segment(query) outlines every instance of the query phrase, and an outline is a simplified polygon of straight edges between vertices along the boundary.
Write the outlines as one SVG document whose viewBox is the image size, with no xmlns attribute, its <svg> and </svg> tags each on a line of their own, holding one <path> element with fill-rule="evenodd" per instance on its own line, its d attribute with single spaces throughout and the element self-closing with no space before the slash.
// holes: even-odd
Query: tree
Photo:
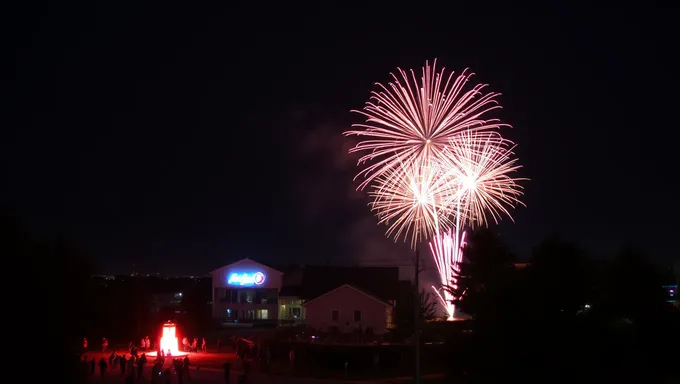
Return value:
<svg viewBox="0 0 680 384">
<path fill-rule="evenodd" d="M 528 308 L 532 316 L 545 320 L 546 317 L 576 316 L 593 298 L 593 279 L 591 265 L 584 251 L 574 243 L 564 241 L 557 236 L 552 236 L 543 241 L 533 252 L 528 269 L 528 276 L 526 291 Z"/>
<path fill-rule="evenodd" d="M 514 269 L 513 264 L 514 258 L 505 245 L 495 233 L 486 228 L 481 228 L 472 233 L 464 250 L 464 257 L 459 272 L 453 271 L 457 278 L 457 288 L 447 287 L 456 299 L 455 303 L 463 312 L 475 318 L 488 316 L 492 318 L 500 310 L 505 307 L 503 303 L 506 298 L 507 289 L 514 279 Z"/>
<path fill-rule="evenodd" d="M 67 381 L 78 382 L 82 380 L 78 366 L 82 344 L 82 337 L 93 310 L 90 304 L 92 299 L 88 286 L 92 268 L 87 258 L 62 236 L 49 241 L 39 239 L 28 230 L 17 216 L 10 212 L 0 209 L 0 253 L 8 260 L 27 263 L 30 267 L 32 292 L 35 296 L 30 300 L 45 299 L 49 305 L 25 305 L 26 296 L 15 290 L 15 294 L 7 296 L 8 300 L 16 300 L 12 307 L 27 309 L 13 314 L 16 321 L 32 323 L 39 319 L 57 317 L 59 331 L 51 335 L 56 337 L 54 346 L 57 352 L 56 358 L 63 357 L 60 366 L 64 368 L 62 375 Z"/>
<path fill-rule="evenodd" d="M 211 306 L 209 305 L 212 286 L 202 280 L 185 292 L 181 302 L 180 308 L 182 313 L 186 313 L 185 319 L 186 326 L 192 334 L 199 334 L 209 328 L 212 319 L 211 314 Z"/>
<path fill-rule="evenodd" d="M 635 247 L 626 244 L 620 251 L 605 272 L 605 277 L 601 286 L 598 306 L 612 316 L 623 317 L 635 321 L 654 321 L 656 317 L 661 316 L 668 308 L 663 287 L 663 277 L 661 271 L 647 259 L 643 253 Z"/>
<path fill-rule="evenodd" d="M 395 307 L 395 322 L 397 326 L 397 331 L 400 336 L 405 337 L 413 335 L 414 329 L 415 303 L 415 291 L 416 287 L 411 283 L 403 288 Z M 424 290 L 420 290 L 418 297 L 419 297 L 420 315 L 421 322 L 432 320 L 437 317 L 437 305 L 432 294 L 428 291 Z"/>
</svg>

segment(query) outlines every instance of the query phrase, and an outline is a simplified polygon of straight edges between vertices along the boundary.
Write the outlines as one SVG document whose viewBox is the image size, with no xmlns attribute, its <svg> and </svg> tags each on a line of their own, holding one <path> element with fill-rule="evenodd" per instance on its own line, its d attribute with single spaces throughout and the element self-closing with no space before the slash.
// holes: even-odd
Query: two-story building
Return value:
<svg viewBox="0 0 680 384">
<path fill-rule="evenodd" d="M 212 312 L 213 319 L 225 322 L 253 322 L 264 321 L 285 324 L 305 323 L 309 319 L 313 320 L 314 326 L 324 330 L 337 325 L 342 331 L 356 328 L 365 329 L 370 328 L 378 334 L 391 327 L 391 312 L 397 296 L 399 271 L 397 267 L 357 267 L 292 265 L 275 268 L 247 258 L 217 269 L 212 272 L 213 289 Z M 339 318 L 332 321 L 332 312 L 322 308 L 330 303 L 334 305 Z M 341 303 L 333 303 L 337 298 L 342 298 Z M 351 312 L 352 320 L 345 319 Z"/>
<path fill-rule="evenodd" d="M 281 290 L 283 273 L 270 267 L 246 258 L 212 271 L 213 293 L 213 318 L 225 321 L 239 322 L 244 321 L 278 321 L 279 315 L 279 294 Z"/>
</svg>

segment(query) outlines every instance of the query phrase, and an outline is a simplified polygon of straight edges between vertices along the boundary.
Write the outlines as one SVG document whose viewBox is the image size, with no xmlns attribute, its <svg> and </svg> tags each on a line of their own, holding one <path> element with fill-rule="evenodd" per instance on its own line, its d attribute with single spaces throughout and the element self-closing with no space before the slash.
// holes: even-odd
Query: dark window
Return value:
<svg viewBox="0 0 680 384">
<path fill-rule="evenodd" d="M 293 307 L 295 308 L 290 308 L 291 310 L 292 316 L 296 319 L 297 319 L 301 318 L 301 308 L 297 307 Z"/>
<path fill-rule="evenodd" d="M 239 299 L 238 303 L 249 304 L 253 304 L 255 297 L 255 292 L 251 290 L 242 290 L 244 291 L 240 291 Z"/>
<path fill-rule="evenodd" d="M 230 290 L 228 289 L 224 291 L 224 296 L 220 298 L 220 302 L 229 303 L 237 303 L 238 293 L 236 290 Z"/>
<path fill-rule="evenodd" d="M 276 304 L 277 302 L 277 293 L 276 291 L 268 290 L 263 290 L 261 291 L 256 291 L 255 298 L 255 304 Z"/>
<path fill-rule="evenodd" d="M 361 320 L 361 311 L 359 310 L 355 310 L 354 313 L 354 322 L 360 322 Z"/>
<path fill-rule="evenodd" d="M 339 311 L 337 310 L 332 310 L 332 314 L 331 312 L 332 317 L 332 321 L 339 321 Z"/>
</svg>

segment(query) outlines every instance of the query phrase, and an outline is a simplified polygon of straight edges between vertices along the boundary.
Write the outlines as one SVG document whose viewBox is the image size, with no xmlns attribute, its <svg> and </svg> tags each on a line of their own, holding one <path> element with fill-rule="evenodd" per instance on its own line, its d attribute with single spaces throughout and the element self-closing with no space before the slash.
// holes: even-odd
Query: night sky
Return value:
<svg viewBox="0 0 680 384">
<path fill-rule="evenodd" d="M 31 10 L 16 31 L 16 76 L 11 125 L 3 132 L 4 186 L 0 191 L 1 205 L 18 213 L 33 231 L 44 236 L 63 231 L 92 256 L 103 273 L 131 272 L 134 262 L 139 272 L 201 274 L 245 256 L 270 263 L 290 262 L 385 265 L 410 263 L 408 247 L 385 238 L 363 195 L 354 191 L 355 159 L 346 154 L 353 142 L 340 134 L 362 118 L 349 110 L 362 108 L 375 82 L 387 82 L 396 67 L 418 69 L 429 59 L 456 71 L 468 68 L 498 93 L 504 108 L 497 116 L 514 126 L 503 133 L 519 144 L 518 155 L 524 168 L 527 207 L 514 211 L 515 224 L 507 220 L 497 229 L 515 252 L 526 257 L 534 246 L 552 232 L 577 242 L 599 257 L 610 257 L 626 240 L 642 246 L 658 262 L 677 259 L 677 128 L 677 22 L 671 10 L 629 9 L 499 9 L 490 4 L 477 10 L 417 6 L 371 9 L 294 8 L 287 3 L 279 10 L 259 1 L 252 9 L 202 7 L 198 4 L 162 5 L 83 3 L 68 7 L 58 2 Z"/>
</svg>

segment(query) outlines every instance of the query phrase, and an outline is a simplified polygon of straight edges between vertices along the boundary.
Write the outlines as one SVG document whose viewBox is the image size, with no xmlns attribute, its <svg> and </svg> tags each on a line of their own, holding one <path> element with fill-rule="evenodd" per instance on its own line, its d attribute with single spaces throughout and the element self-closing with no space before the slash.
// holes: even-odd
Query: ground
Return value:
<svg viewBox="0 0 680 384">
<path fill-rule="evenodd" d="M 217 352 L 199 353 L 191 353 L 189 356 L 191 364 L 190 375 L 191 379 L 183 382 L 188 383 L 224 383 L 224 375 L 221 367 L 224 362 L 228 361 L 232 364 L 231 383 L 238 383 L 238 377 L 242 372 L 242 365 L 236 358 L 235 353 L 229 349 Z M 289 367 L 281 366 L 273 366 L 273 370 L 277 373 L 269 375 L 262 372 L 256 368 L 251 372 L 248 383 L 262 383 L 285 384 L 283 383 L 310 384 L 371 383 L 408 383 L 412 381 L 412 377 L 405 377 L 364 381 L 348 381 L 340 379 L 324 379 L 294 376 L 289 372 Z M 124 378 L 117 367 L 108 370 L 103 381 L 97 364 L 95 376 L 89 377 L 88 382 L 107 383 L 124 383 Z M 87 351 L 88 359 L 96 358 L 97 363 L 102 356 L 108 361 L 109 352 L 105 353 L 94 351 Z M 445 382 L 440 375 L 431 375 L 424 378 L 423 383 L 433 383 Z M 136 382 L 150 382 L 151 370 L 154 363 L 150 363 L 145 367 L 144 379 Z M 165 364 L 164 368 L 172 367 L 169 359 Z M 177 377 L 173 376 L 171 383 L 177 383 Z"/>
</svg>

